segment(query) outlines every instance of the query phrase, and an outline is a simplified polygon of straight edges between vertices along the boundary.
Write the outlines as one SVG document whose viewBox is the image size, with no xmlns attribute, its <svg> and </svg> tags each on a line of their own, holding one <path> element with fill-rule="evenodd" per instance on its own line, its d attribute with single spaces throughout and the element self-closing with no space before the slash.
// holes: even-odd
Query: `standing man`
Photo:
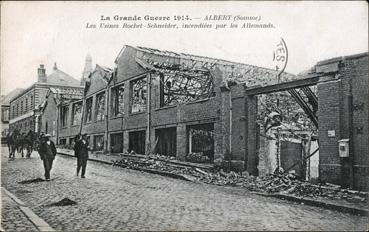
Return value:
<svg viewBox="0 0 369 232">
<path fill-rule="evenodd" d="M 74 156 L 77 157 L 78 157 L 79 149 L 80 142 L 81 136 L 82 135 L 78 134 L 74 137 L 74 149 L 73 147 L 74 151 Z M 77 165 L 78 167 L 78 164 Z"/>
<path fill-rule="evenodd" d="M 39 150 L 40 157 L 43 161 L 44 168 L 45 172 L 45 179 L 46 181 L 50 181 L 50 171 L 52 168 L 53 161 L 55 157 L 56 153 L 56 150 L 54 142 L 50 140 L 51 135 L 49 134 L 44 135 L 46 136 L 41 137 L 41 142 Z"/>
<path fill-rule="evenodd" d="M 76 143 L 75 148 L 77 148 L 75 151 L 77 150 L 77 177 L 79 174 L 79 172 L 82 166 L 82 169 L 81 178 L 85 178 L 85 174 L 88 157 L 88 151 L 89 147 L 87 139 L 87 134 L 83 134 L 82 137 L 82 139 L 77 142 Z"/>
</svg>

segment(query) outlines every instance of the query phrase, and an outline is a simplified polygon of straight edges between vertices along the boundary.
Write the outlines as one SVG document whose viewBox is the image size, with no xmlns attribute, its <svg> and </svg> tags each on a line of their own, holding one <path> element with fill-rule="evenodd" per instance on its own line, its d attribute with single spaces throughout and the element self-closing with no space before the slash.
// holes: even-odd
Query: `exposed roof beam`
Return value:
<svg viewBox="0 0 369 232">
<path fill-rule="evenodd" d="M 316 85 L 318 82 L 320 77 L 324 75 L 321 74 L 316 74 L 312 75 L 309 75 L 307 78 L 295 80 L 287 82 L 272 85 L 260 87 L 257 87 L 253 88 L 253 87 L 246 89 L 246 95 L 250 96 L 251 95 L 255 95 L 264 94 L 282 91 L 286 91 L 286 90 L 299 88 L 309 86 Z"/>
</svg>

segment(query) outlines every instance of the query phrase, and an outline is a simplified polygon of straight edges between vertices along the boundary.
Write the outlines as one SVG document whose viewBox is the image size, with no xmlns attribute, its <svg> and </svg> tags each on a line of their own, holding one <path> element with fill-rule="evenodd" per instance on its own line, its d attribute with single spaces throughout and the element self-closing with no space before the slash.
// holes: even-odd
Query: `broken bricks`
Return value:
<svg viewBox="0 0 369 232">
<path fill-rule="evenodd" d="M 315 185 L 309 182 L 298 180 L 297 176 L 292 172 L 283 174 L 279 172 L 261 177 L 249 175 L 246 171 L 237 173 L 233 171 L 227 172 L 221 168 L 213 168 L 215 169 L 205 171 L 197 167 L 185 167 L 178 164 L 175 165 L 165 161 L 170 158 L 165 159 L 159 155 L 151 155 L 144 158 L 124 158 L 113 163 L 122 167 L 140 169 L 138 168 L 157 170 L 190 177 L 194 181 L 223 186 L 237 186 L 248 189 L 248 190 L 266 193 L 286 193 L 301 197 L 305 197 L 335 199 L 340 199 L 355 203 L 356 202 L 366 203 L 368 200 L 368 193 L 359 192 L 340 188 L 340 186 L 329 184 Z"/>
</svg>

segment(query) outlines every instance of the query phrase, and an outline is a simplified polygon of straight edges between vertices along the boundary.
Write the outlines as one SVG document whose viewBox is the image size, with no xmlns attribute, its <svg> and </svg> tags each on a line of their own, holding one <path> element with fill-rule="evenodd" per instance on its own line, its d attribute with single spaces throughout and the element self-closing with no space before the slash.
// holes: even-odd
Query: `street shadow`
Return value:
<svg viewBox="0 0 369 232">
<path fill-rule="evenodd" d="M 18 182 L 20 184 L 27 184 L 36 183 L 42 182 L 46 181 L 40 178 L 37 178 L 35 179 L 26 180 Z"/>
<path fill-rule="evenodd" d="M 74 201 L 68 198 L 63 198 L 63 199 L 57 202 L 52 203 L 47 205 L 44 206 L 46 207 L 53 207 L 68 206 L 77 205 L 77 202 Z"/>
</svg>

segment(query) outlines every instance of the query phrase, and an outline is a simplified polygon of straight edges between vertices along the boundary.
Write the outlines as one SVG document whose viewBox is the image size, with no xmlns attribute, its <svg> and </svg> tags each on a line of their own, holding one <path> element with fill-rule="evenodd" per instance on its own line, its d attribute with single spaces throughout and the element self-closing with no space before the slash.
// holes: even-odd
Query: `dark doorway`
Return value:
<svg viewBox="0 0 369 232">
<path fill-rule="evenodd" d="M 156 137 L 158 140 L 156 151 L 159 154 L 167 156 L 176 156 L 176 141 L 177 137 L 176 132 L 176 127 L 172 127 L 170 128 L 157 129 L 156 132 Z"/>
<path fill-rule="evenodd" d="M 129 132 L 129 151 L 133 151 L 136 153 L 141 154 L 145 154 L 145 147 L 146 135 L 146 131 L 142 130 L 144 131 L 139 131 Z"/>
<path fill-rule="evenodd" d="M 296 163 L 298 163 L 298 165 L 294 166 L 295 167 L 291 169 L 296 172 L 296 174 L 302 178 L 304 178 L 303 164 L 302 161 L 302 147 L 301 143 L 297 143 L 286 141 L 281 141 L 281 153 L 280 157 L 281 167 L 285 170 L 287 169 Z"/>
<path fill-rule="evenodd" d="M 119 153 L 123 152 L 123 133 L 119 133 L 115 134 L 111 134 L 110 138 L 111 152 L 114 153 Z"/>
</svg>

